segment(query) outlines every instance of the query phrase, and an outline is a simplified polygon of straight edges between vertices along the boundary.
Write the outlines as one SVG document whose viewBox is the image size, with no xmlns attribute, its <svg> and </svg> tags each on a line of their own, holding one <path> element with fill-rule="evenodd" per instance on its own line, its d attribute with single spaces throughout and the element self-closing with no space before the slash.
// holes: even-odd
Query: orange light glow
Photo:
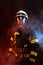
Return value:
<svg viewBox="0 0 43 65">
<path fill-rule="evenodd" d="M 18 54 L 11 48 L 9 48 L 9 51 L 14 53 L 14 54 L 17 58 Z M 8 55 L 9 57 L 9 52 Z"/>
<path fill-rule="evenodd" d="M 23 57 L 21 53 L 21 59 Z"/>
<path fill-rule="evenodd" d="M 16 44 L 16 40 L 15 39 L 14 44 Z"/>
<path fill-rule="evenodd" d="M 13 41 L 13 37 L 11 37 L 10 40 Z"/>
<path fill-rule="evenodd" d="M 18 17 L 17 19 L 17 23 L 20 24 L 20 21 Z"/>
<path fill-rule="evenodd" d="M 9 57 L 9 52 L 8 55 Z"/>
<path fill-rule="evenodd" d="M 14 36 L 19 35 L 19 32 L 16 32 L 15 31 Z"/>
<path fill-rule="evenodd" d="M 17 56 L 19 55 L 15 53 L 16 58 Z"/>
<path fill-rule="evenodd" d="M 13 51 L 13 49 L 11 48 L 9 48 L 9 51 Z"/>
</svg>

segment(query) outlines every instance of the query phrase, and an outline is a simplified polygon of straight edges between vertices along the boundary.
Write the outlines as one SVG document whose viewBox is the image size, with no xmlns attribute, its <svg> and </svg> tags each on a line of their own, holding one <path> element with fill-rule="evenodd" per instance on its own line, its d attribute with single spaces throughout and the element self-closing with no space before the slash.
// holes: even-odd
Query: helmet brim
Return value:
<svg viewBox="0 0 43 65">
<path fill-rule="evenodd" d="M 29 18 L 24 15 L 16 15 L 16 17 L 24 17 L 28 19 Z"/>
</svg>

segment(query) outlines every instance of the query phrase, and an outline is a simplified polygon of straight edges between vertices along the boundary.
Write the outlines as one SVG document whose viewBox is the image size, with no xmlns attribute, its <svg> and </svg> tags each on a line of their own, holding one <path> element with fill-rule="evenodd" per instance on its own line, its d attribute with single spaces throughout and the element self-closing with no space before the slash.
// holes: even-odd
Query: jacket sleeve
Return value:
<svg viewBox="0 0 43 65">
<path fill-rule="evenodd" d="M 38 45 L 39 41 L 38 38 L 36 38 L 34 30 L 33 32 L 30 32 L 33 33 L 34 32 L 34 34 L 31 35 L 31 34 L 30 35 L 30 39 L 29 39 L 31 46 L 30 56 L 29 60 L 32 62 L 36 62 L 36 61 L 38 57 L 39 47 L 39 43 Z"/>
</svg>

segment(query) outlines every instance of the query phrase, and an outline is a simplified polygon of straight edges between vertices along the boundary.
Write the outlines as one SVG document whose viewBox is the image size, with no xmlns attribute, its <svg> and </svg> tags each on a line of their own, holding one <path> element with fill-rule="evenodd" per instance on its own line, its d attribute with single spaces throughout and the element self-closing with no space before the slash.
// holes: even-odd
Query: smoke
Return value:
<svg viewBox="0 0 43 65">
<path fill-rule="evenodd" d="M 39 41 L 39 44 L 42 48 L 43 46 L 43 34 L 39 31 L 35 30 L 36 37 L 37 37 Z"/>
<path fill-rule="evenodd" d="M 29 26 L 35 30 L 35 34 L 36 36 L 39 40 L 39 44 L 41 47 L 42 49 L 43 47 L 43 10 L 39 10 L 39 14 L 38 15 L 39 17 L 36 16 L 36 15 L 32 15 L 32 17 L 30 17 L 30 21 Z"/>
</svg>

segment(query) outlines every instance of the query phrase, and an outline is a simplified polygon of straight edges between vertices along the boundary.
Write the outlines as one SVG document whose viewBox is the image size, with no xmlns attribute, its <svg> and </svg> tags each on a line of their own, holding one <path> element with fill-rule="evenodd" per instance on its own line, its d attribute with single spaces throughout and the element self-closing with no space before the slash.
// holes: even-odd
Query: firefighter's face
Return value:
<svg viewBox="0 0 43 65">
<path fill-rule="evenodd" d="M 22 25 L 24 25 L 26 22 L 26 18 L 24 17 L 17 17 L 17 24 Z"/>
</svg>

